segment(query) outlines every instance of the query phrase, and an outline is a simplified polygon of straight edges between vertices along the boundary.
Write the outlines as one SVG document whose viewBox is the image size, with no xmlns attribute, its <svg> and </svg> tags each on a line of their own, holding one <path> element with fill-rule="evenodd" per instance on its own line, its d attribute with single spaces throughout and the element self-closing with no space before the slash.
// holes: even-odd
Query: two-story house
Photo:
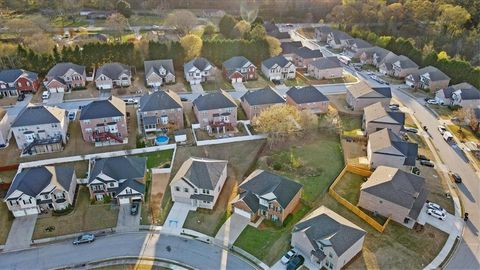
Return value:
<svg viewBox="0 0 480 270">
<path fill-rule="evenodd" d="M 257 67 L 246 58 L 242 56 L 235 56 L 223 62 L 222 66 L 222 70 L 225 77 L 233 83 L 237 83 L 257 79 L 256 71 Z"/>
<path fill-rule="evenodd" d="M 40 167 L 27 168 L 16 174 L 8 190 L 4 200 L 8 208 L 15 217 L 38 214 L 52 210 L 63 210 L 72 205 L 77 183 L 75 172 L 73 167 L 65 166 L 42 166 Z"/>
<path fill-rule="evenodd" d="M 205 58 L 200 57 L 192 60 L 184 64 L 184 74 L 186 81 L 193 85 L 200 84 L 207 81 L 215 79 L 214 73 L 215 67 Z"/>
<path fill-rule="evenodd" d="M 193 102 L 193 108 L 196 118 L 200 125 L 200 127 L 209 130 L 223 130 L 223 131 L 231 129 L 237 125 L 237 104 L 231 95 L 225 91 L 221 90 L 220 91 L 199 95 Z"/>
<path fill-rule="evenodd" d="M 321 42 L 325 42 L 327 41 L 327 37 L 330 32 L 332 32 L 331 26 L 323 25 L 318 27 L 317 27 L 314 29 L 315 37 L 316 40 Z"/>
<path fill-rule="evenodd" d="M 107 99 L 101 100 L 95 100 L 82 108 L 79 119 L 84 141 L 94 143 L 99 146 L 128 143 L 128 133 L 126 119 L 126 105 L 124 101 L 114 96 L 112 96 Z"/>
<path fill-rule="evenodd" d="M 281 45 L 282 52 L 281 54 L 286 58 L 291 61 L 293 59 L 295 51 L 299 48 L 303 47 L 301 41 L 289 41 L 285 42 L 282 42 Z"/>
<path fill-rule="evenodd" d="M 392 96 L 390 87 L 371 87 L 364 82 L 360 82 L 352 85 L 348 85 L 347 88 L 346 102 L 351 109 L 355 111 L 361 111 L 366 107 L 375 103 L 379 102 L 385 107 L 389 105 Z"/>
<path fill-rule="evenodd" d="M 8 114 L 6 110 L 2 108 L 0 108 L 0 149 L 7 147 L 9 144 L 12 132 L 11 131 L 11 119 L 12 117 Z"/>
<path fill-rule="evenodd" d="M 323 57 L 323 55 L 320 50 L 313 50 L 307 47 L 301 47 L 297 49 L 296 49 L 293 56 L 293 61 L 294 65 L 298 68 L 307 68 L 310 63 L 319 59 Z"/>
<path fill-rule="evenodd" d="M 12 69 L 8 70 L 4 70 L 0 71 L 0 96 L 6 97 L 11 96 L 16 96 L 23 93 L 35 93 L 38 89 L 40 85 L 39 83 L 38 76 L 36 73 L 28 71 L 21 69 Z"/>
<path fill-rule="evenodd" d="M 146 171 L 146 158 L 142 157 L 124 156 L 115 157 L 92 160 L 91 171 L 89 177 L 89 181 L 87 185 L 90 191 L 91 198 L 98 201 L 108 197 L 116 199 L 119 204 L 124 204 L 136 201 L 143 201 L 145 189 L 144 178 Z"/>
<path fill-rule="evenodd" d="M 480 104 L 480 91 L 469 83 L 464 82 L 441 89 L 436 92 L 436 99 L 442 104 L 453 106 L 460 106 L 466 108 L 477 108 Z"/>
<path fill-rule="evenodd" d="M 227 167 L 228 161 L 224 160 L 219 160 L 191 157 L 184 162 L 170 183 L 172 197 L 172 201 L 188 204 L 196 208 L 200 208 L 213 209 L 221 192 L 227 178 Z"/>
<path fill-rule="evenodd" d="M 97 89 L 101 90 L 112 89 L 115 87 L 127 87 L 131 85 L 132 76 L 130 67 L 126 65 L 119 63 L 107 63 L 98 68 L 95 74 L 94 81 Z"/>
<path fill-rule="evenodd" d="M 301 193 L 303 188 L 301 184 L 282 176 L 263 170 L 257 169 L 247 177 L 243 183 L 239 187 L 239 193 L 232 203 L 234 213 L 244 216 L 253 221 L 261 217 L 281 223 L 283 223 L 287 216 L 293 212 L 293 211 L 300 202 Z"/>
<path fill-rule="evenodd" d="M 17 143 L 18 148 L 21 150 L 23 155 L 31 155 L 45 153 L 55 152 L 63 150 L 63 145 L 67 143 L 67 133 L 69 121 L 65 110 L 60 108 L 41 105 L 34 105 L 30 104 L 21 111 L 12 124 L 11 129 Z"/>
<path fill-rule="evenodd" d="M 356 38 L 351 39 L 346 41 L 345 51 L 353 58 L 359 58 L 362 52 L 365 50 L 373 47 L 371 44 L 366 41 L 362 39 Z"/>
<path fill-rule="evenodd" d="M 251 120 L 255 117 L 259 115 L 263 110 L 271 106 L 285 103 L 285 101 L 276 90 L 269 86 L 265 87 L 266 88 L 255 90 L 250 90 L 245 93 L 241 98 L 241 105 L 245 112 L 247 117 Z"/>
<path fill-rule="evenodd" d="M 405 77 L 405 83 L 409 86 L 413 88 L 418 88 L 433 91 L 433 92 L 448 87 L 450 81 L 450 77 L 449 77 L 444 73 L 438 69 L 432 66 L 427 66 Z"/>
<path fill-rule="evenodd" d="M 400 134 L 400 131 L 402 131 L 405 123 L 405 112 L 387 110 L 380 102 L 377 102 L 364 108 L 364 111 L 362 124 L 362 128 L 365 132 L 366 136 L 367 135 L 385 128 L 389 129 L 396 134 Z"/>
<path fill-rule="evenodd" d="M 360 62 L 363 64 L 368 64 L 373 65 L 377 67 L 382 63 L 384 59 L 387 59 L 396 55 L 390 51 L 381 47 L 375 46 L 373 47 L 364 49 L 360 54 L 359 59 L 360 57 Z"/>
<path fill-rule="evenodd" d="M 329 101 L 327 97 L 319 91 L 315 86 L 309 85 L 301 88 L 297 87 L 291 87 L 286 93 L 286 103 L 296 107 L 300 110 L 309 110 L 314 113 L 318 114 L 328 112 L 328 107 Z"/>
<path fill-rule="evenodd" d="M 45 77 L 44 82 L 44 86 L 51 92 L 65 92 L 63 91 L 79 88 L 84 88 L 86 84 L 86 73 L 85 66 L 78 65 L 70 62 L 64 63 L 59 63 L 52 67 L 49 71 Z"/>
<path fill-rule="evenodd" d="M 327 39 L 326 41 L 329 46 L 334 49 L 342 49 L 347 46 L 347 41 L 353 39 L 351 36 L 346 33 L 342 31 L 337 30 L 333 30 L 327 35 Z"/>
<path fill-rule="evenodd" d="M 294 79 L 296 76 L 296 68 L 294 64 L 283 56 L 279 55 L 280 56 L 273 57 L 263 61 L 261 69 L 264 75 L 270 80 L 283 80 Z"/>
<path fill-rule="evenodd" d="M 184 128 L 183 110 L 183 106 L 180 98 L 177 93 L 169 90 L 162 91 L 156 91 L 150 94 L 148 93 L 142 96 L 139 103 L 139 110 L 138 110 L 142 126 L 145 133 L 154 132 L 168 132 Z"/>
<path fill-rule="evenodd" d="M 326 79 L 343 78 L 343 67 L 337 57 L 332 56 L 330 57 L 323 57 L 316 60 L 308 64 L 307 69 L 308 75 L 315 78 L 321 80 Z"/>
<path fill-rule="evenodd" d="M 418 152 L 418 144 L 403 140 L 390 129 L 386 128 L 369 134 L 367 146 L 367 158 L 371 168 L 375 168 L 379 166 L 389 166 L 397 168 L 403 168 L 407 170 L 412 166 L 415 166 Z"/>
<path fill-rule="evenodd" d="M 162 60 L 156 60 L 144 61 L 145 80 L 147 87 L 157 88 L 163 85 L 175 83 L 175 79 L 176 80 L 174 67 L 172 59 L 166 59 Z"/>
<path fill-rule="evenodd" d="M 398 78 L 403 78 L 410 74 L 411 74 L 418 70 L 418 65 L 409 58 L 403 55 L 398 56 L 385 58 L 379 66 L 379 71 L 383 74 Z"/>
<path fill-rule="evenodd" d="M 291 246 L 297 250 L 317 269 L 331 269 L 340 270 L 352 260 L 356 255 L 362 251 L 363 245 L 365 238 L 366 232 L 358 226 L 325 206 L 321 206 L 305 217 L 294 226 L 292 233 Z"/>
</svg>

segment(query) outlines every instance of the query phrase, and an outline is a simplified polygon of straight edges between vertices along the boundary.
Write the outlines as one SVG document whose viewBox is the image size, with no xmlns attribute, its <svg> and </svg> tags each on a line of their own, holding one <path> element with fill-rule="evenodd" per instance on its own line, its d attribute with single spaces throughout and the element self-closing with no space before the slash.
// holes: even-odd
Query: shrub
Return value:
<svg viewBox="0 0 480 270">
<path fill-rule="evenodd" d="M 59 216 L 66 215 L 73 211 L 74 207 L 73 209 L 72 205 L 68 205 L 65 209 L 59 210 L 53 210 L 52 212 L 52 216 Z"/>
<path fill-rule="evenodd" d="M 282 165 L 280 162 L 274 162 L 273 165 L 273 169 L 278 171 L 282 169 L 283 166 Z"/>
<path fill-rule="evenodd" d="M 111 196 L 104 196 L 103 198 L 103 202 L 107 204 L 111 202 L 112 198 Z"/>
</svg>

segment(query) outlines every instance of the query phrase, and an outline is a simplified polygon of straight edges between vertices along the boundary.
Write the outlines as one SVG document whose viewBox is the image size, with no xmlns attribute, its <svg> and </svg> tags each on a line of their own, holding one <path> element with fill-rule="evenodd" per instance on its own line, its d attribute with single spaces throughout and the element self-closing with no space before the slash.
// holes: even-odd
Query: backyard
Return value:
<svg viewBox="0 0 480 270">
<path fill-rule="evenodd" d="M 146 166 L 147 164 L 147 169 L 166 166 L 167 167 L 169 167 L 173 154 L 174 149 L 168 149 L 166 150 L 158 151 L 147 153 L 136 155 L 139 157 L 146 157 L 147 159 Z"/>
<path fill-rule="evenodd" d="M 1 223 L 0 230 L 0 245 L 1 245 L 5 244 L 11 225 L 13 221 L 13 216 L 9 210 L 8 209 L 6 203 L 1 202 L 3 203 L 0 203 L 0 225 Z"/>
</svg>

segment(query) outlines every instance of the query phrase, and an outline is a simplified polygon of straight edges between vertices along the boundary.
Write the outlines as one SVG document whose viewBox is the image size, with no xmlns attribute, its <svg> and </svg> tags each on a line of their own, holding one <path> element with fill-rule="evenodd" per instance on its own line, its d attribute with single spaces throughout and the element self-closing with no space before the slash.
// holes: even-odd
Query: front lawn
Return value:
<svg viewBox="0 0 480 270">
<path fill-rule="evenodd" d="M 448 125 L 447 127 L 453 134 L 455 136 L 460 140 L 463 141 L 471 141 L 477 143 L 479 143 L 480 141 L 469 126 L 463 126 L 457 125 L 451 124 L 453 125 Z"/>
<path fill-rule="evenodd" d="M 440 118 L 444 119 L 449 120 L 453 117 L 454 117 L 454 111 L 449 108 L 448 106 L 438 105 L 433 105 L 429 104 L 428 106 L 438 114 Z"/>
<path fill-rule="evenodd" d="M 305 86 L 309 84 L 309 80 L 305 77 L 302 75 L 300 75 L 297 73 L 295 78 L 294 79 L 286 80 L 284 82 L 285 85 L 289 87 L 298 86 Z"/>
<path fill-rule="evenodd" d="M 250 90 L 259 88 L 263 88 L 269 85 L 273 87 L 274 85 L 271 81 L 267 80 L 263 75 L 258 74 L 256 80 L 254 80 L 243 82 L 244 86 Z"/>
<path fill-rule="evenodd" d="M 9 210 L 8 209 L 6 203 L 1 202 L 3 203 L 0 203 L 0 225 L 1 223 L 0 230 L 0 245 L 1 245 L 5 244 L 13 221 L 13 216 Z"/>
<path fill-rule="evenodd" d="M 172 159 L 173 151 L 175 150 L 171 149 L 170 149 L 159 151 L 147 153 L 136 155 L 139 157 L 146 157 L 147 159 L 147 169 L 158 167 L 169 164 Z"/>
</svg>

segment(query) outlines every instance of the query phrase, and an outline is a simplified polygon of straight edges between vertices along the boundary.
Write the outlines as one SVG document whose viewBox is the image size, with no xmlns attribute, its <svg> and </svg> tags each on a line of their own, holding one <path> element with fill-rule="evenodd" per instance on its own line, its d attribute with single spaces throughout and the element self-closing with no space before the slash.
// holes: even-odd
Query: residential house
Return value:
<svg viewBox="0 0 480 270">
<path fill-rule="evenodd" d="M 86 73 L 85 66 L 78 65 L 70 62 L 63 63 L 59 63 L 52 67 L 49 71 L 45 77 L 44 82 L 44 86 L 51 92 L 63 92 L 67 90 L 75 89 L 80 88 L 84 88 L 86 84 Z"/>
<path fill-rule="evenodd" d="M 294 79 L 296 75 L 296 68 L 294 64 L 283 56 L 279 55 L 280 56 L 273 57 L 263 61 L 261 69 L 264 75 L 270 80 L 283 80 Z"/>
<path fill-rule="evenodd" d="M 323 94 L 314 86 L 310 85 L 311 86 L 299 87 L 291 87 L 286 93 L 286 103 L 294 106 L 301 110 L 309 110 L 314 113 L 326 113 L 328 110 L 329 99 Z"/>
<path fill-rule="evenodd" d="M 327 39 L 326 41 L 329 46 L 334 49 L 342 49 L 347 46 L 347 40 L 349 40 L 353 39 L 351 36 L 346 33 L 342 31 L 337 30 L 333 30 L 327 35 Z"/>
<path fill-rule="evenodd" d="M 12 96 L 16 96 L 22 93 L 35 93 L 38 89 L 40 85 L 39 83 L 38 76 L 36 73 L 28 71 L 21 69 L 12 69 L 8 70 L 4 70 L 0 71 L 0 96 L 5 97 Z"/>
<path fill-rule="evenodd" d="M 385 60 L 389 59 L 392 57 L 396 57 L 397 55 L 386 49 L 376 46 L 373 47 L 364 49 L 361 53 L 359 57 L 362 64 L 369 64 L 373 65 L 377 67 Z"/>
<path fill-rule="evenodd" d="M 190 83 L 191 85 L 200 84 L 207 81 L 215 79 L 214 72 L 214 67 L 207 59 L 199 57 L 201 58 L 196 58 L 184 64 L 184 74 L 186 81 Z"/>
<path fill-rule="evenodd" d="M 308 64 L 307 71 L 310 76 L 320 80 L 326 79 L 341 78 L 343 77 L 343 67 L 337 57 L 334 56 L 330 57 L 323 57 L 316 60 Z"/>
<path fill-rule="evenodd" d="M 478 107 L 473 109 L 473 115 L 470 117 L 465 117 L 464 121 L 468 124 L 475 133 L 475 134 L 479 135 L 480 129 L 480 108 Z"/>
<path fill-rule="evenodd" d="M 236 126 L 237 122 L 237 105 L 232 96 L 225 91 L 221 90 L 220 91 L 199 95 L 193 102 L 193 107 L 194 113 L 201 128 L 204 128 L 210 131 L 214 129 L 226 131 L 226 129 L 230 129 Z"/>
<path fill-rule="evenodd" d="M 398 78 L 404 78 L 409 74 L 413 73 L 418 70 L 418 65 L 410 59 L 403 55 L 398 56 L 385 58 L 383 62 L 379 66 L 379 70 L 382 74 L 387 75 Z"/>
<path fill-rule="evenodd" d="M 287 32 L 281 32 L 279 28 L 272 22 L 264 22 L 264 25 L 267 35 L 274 37 L 281 41 L 291 40 L 290 39 L 290 34 Z"/>
<path fill-rule="evenodd" d="M 131 69 L 129 66 L 119 63 L 107 63 L 98 68 L 96 72 L 94 80 L 97 89 L 101 90 L 112 89 L 115 87 L 127 87 L 131 85 L 132 78 Z"/>
<path fill-rule="evenodd" d="M 128 143 L 128 135 L 126 117 L 126 106 L 124 101 L 114 96 L 112 96 L 107 99 L 99 100 L 95 100 L 82 108 L 79 119 L 84 141 L 93 143 L 97 146 Z"/>
<path fill-rule="evenodd" d="M 347 103 L 354 111 L 358 111 L 362 110 L 366 107 L 375 103 L 380 102 L 385 107 L 390 104 L 391 97 L 391 91 L 390 87 L 371 87 L 364 82 L 360 82 L 352 85 L 347 85 L 347 94 L 346 99 Z"/>
<path fill-rule="evenodd" d="M 438 69 L 432 66 L 427 66 L 413 73 L 412 73 L 405 77 L 405 83 L 409 86 L 413 88 L 418 88 L 432 91 L 436 91 L 440 89 L 447 88 L 450 82 L 450 78 L 444 73 Z"/>
<path fill-rule="evenodd" d="M 386 128 L 390 129 L 393 132 L 398 135 L 403 129 L 405 122 L 405 113 L 398 111 L 392 111 L 388 110 L 379 102 L 378 102 L 364 108 L 364 111 L 362 124 L 362 128 L 365 132 L 366 135 L 370 135 L 372 133 L 380 130 Z"/>
<path fill-rule="evenodd" d="M 247 177 L 243 183 L 239 187 L 239 193 L 232 203 L 234 213 L 244 216 L 254 221 L 261 217 L 266 219 L 283 223 L 287 216 L 293 212 L 300 202 L 301 193 L 303 188 L 301 184 L 282 176 L 266 171 L 257 169 Z"/>
<path fill-rule="evenodd" d="M 291 246 L 302 254 L 306 260 L 310 260 L 311 264 L 317 269 L 331 269 L 340 270 L 353 259 L 356 255 L 362 251 L 366 233 L 366 231 L 340 215 L 326 207 L 322 205 L 297 223 L 293 228 L 291 242 Z"/>
<path fill-rule="evenodd" d="M 290 41 L 286 42 L 283 42 L 281 43 L 282 55 L 286 58 L 291 61 L 293 59 L 295 51 L 299 48 L 303 46 L 301 42 L 302 41 Z"/>
<path fill-rule="evenodd" d="M 410 228 L 414 225 L 426 201 L 428 192 L 425 186 L 425 180 L 423 177 L 403 171 L 397 168 L 383 166 L 379 166 L 368 179 L 368 180 L 361 185 L 358 206 L 362 208 L 385 217 L 389 217 L 393 220 Z"/>
<path fill-rule="evenodd" d="M 109 158 L 97 159 L 93 160 L 91 166 L 91 170 L 87 186 L 89 189 L 91 198 L 98 201 L 103 200 L 107 197 L 116 199 L 119 204 L 125 204 L 137 201 L 143 201 L 145 189 L 144 178 L 146 171 L 146 158 L 142 157 L 126 156 L 118 156 Z"/>
<path fill-rule="evenodd" d="M 227 177 L 227 160 L 219 160 L 191 157 L 184 162 L 172 180 L 170 186 L 172 197 L 172 201 L 191 205 L 191 206 L 209 209 L 213 209 L 221 192 Z"/>
<path fill-rule="evenodd" d="M 359 58 L 362 52 L 365 50 L 373 47 L 371 44 L 366 41 L 362 39 L 356 38 L 352 38 L 354 39 L 347 40 L 346 43 L 345 49 L 348 54 L 352 57 L 355 58 Z"/>
<path fill-rule="evenodd" d="M 150 94 L 148 93 L 142 96 L 139 103 L 139 114 L 144 132 L 159 132 L 161 131 L 166 132 L 184 128 L 183 107 L 181 100 L 177 93 L 170 90 L 163 91 L 156 91 Z"/>
<path fill-rule="evenodd" d="M 8 146 L 11 136 L 12 132 L 11 131 L 11 118 L 8 114 L 6 110 L 2 108 L 0 108 L 0 149 Z"/>
<path fill-rule="evenodd" d="M 461 83 L 441 89 L 436 92 L 436 98 L 442 104 L 453 106 L 460 106 L 466 108 L 475 108 L 480 106 L 480 91 L 469 83 L 463 82 L 465 83 Z"/>
<path fill-rule="evenodd" d="M 175 79 L 176 80 L 174 67 L 172 59 L 166 59 L 162 60 L 158 60 L 144 61 L 145 79 L 146 84 L 148 87 L 157 88 L 163 85 L 175 83 Z"/>
<path fill-rule="evenodd" d="M 326 25 L 321 25 L 323 26 L 316 27 L 314 31 L 315 31 L 315 39 L 318 41 L 322 42 L 326 42 L 327 40 L 328 34 L 332 32 L 332 28 Z"/>
<path fill-rule="evenodd" d="M 67 133 L 69 121 L 65 110 L 60 108 L 41 105 L 34 105 L 30 104 L 22 110 L 11 125 L 11 129 L 17 143 L 18 148 L 21 150 L 23 155 L 27 154 L 31 155 L 45 153 L 55 152 L 63 150 L 63 145 L 67 143 Z"/>
<path fill-rule="evenodd" d="M 245 112 L 247 117 L 251 120 L 255 117 L 259 115 L 263 110 L 271 106 L 285 103 L 285 101 L 279 93 L 271 87 L 268 86 L 264 88 L 257 90 L 250 90 L 245 93 L 241 98 L 241 105 Z"/>
<path fill-rule="evenodd" d="M 6 194 L 4 200 L 8 208 L 15 217 L 19 217 L 29 215 L 36 215 L 51 210 L 58 211 L 63 210 L 71 206 L 73 202 L 77 184 L 77 181 L 74 168 L 70 166 L 43 166 L 24 169 L 16 174 Z"/>
<path fill-rule="evenodd" d="M 323 55 L 320 50 L 313 50 L 307 47 L 301 47 L 294 51 L 293 61 L 294 65 L 298 68 L 307 68 L 310 63 L 319 59 L 323 57 Z"/>
<path fill-rule="evenodd" d="M 375 168 L 379 166 L 389 166 L 397 168 L 401 168 L 404 166 L 415 166 L 418 152 L 418 145 L 415 143 L 411 143 L 403 140 L 391 130 L 387 128 L 371 133 L 368 138 L 367 149 L 367 158 L 371 168 Z"/>
<path fill-rule="evenodd" d="M 224 76 L 232 83 L 237 83 L 246 81 L 251 80 L 256 80 L 257 78 L 256 71 L 257 67 L 246 58 L 242 56 L 235 56 L 223 62 L 222 69 Z"/>
</svg>

